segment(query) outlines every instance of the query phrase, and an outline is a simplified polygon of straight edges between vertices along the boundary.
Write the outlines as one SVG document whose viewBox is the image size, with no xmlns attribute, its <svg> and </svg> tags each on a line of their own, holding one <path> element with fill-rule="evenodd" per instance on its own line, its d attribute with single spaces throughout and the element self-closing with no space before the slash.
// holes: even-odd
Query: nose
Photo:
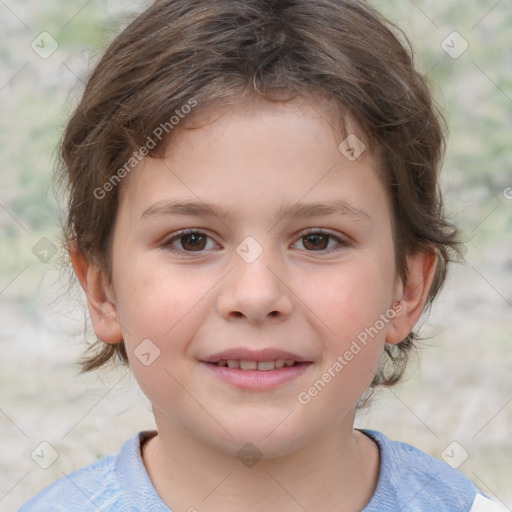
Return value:
<svg viewBox="0 0 512 512">
<path fill-rule="evenodd" d="M 227 319 L 244 318 L 254 324 L 260 324 L 267 319 L 283 320 L 291 314 L 293 307 L 291 298 L 293 294 L 286 282 L 286 275 L 279 264 L 265 257 L 266 250 L 254 261 L 249 263 L 240 258 L 238 254 L 234 253 L 234 268 L 226 277 L 222 285 L 222 289 L 218 301 L 218 310 L 220 315 Z"/>
</svg>

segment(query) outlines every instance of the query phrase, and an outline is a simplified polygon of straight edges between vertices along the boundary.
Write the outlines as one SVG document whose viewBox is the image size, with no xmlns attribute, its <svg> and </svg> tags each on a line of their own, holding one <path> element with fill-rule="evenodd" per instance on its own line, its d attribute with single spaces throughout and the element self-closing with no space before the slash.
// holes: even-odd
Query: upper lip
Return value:
<svg viewBox="0 0 512 512">
<path fill-rule="evenodd" d="M 268 348 L 257 350 L 252 350 L 240 347 L 231 349 L 216 353 L 201 360 L 203 362 L 215 363 L 222 360 L 236 360 L 259 361 L 259 362 L 281 360 L 293 360 L 297 362 L 309 362 L 311 361 L 294 353 L 274 348 Z"/>
</svg>

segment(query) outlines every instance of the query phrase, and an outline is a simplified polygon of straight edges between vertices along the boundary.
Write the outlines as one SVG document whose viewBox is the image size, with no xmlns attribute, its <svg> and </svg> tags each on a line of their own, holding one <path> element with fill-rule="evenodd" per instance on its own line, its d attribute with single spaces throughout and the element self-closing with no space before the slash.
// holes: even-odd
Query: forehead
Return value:
<svg viewBox="0 0 512 512">
<path fill-rule="evenodd" d="M 182 129 L 174 134 L 167 147 L 165 157 L 161 159 L 146 158 L 124 181 L 120 193 L 120 204 L 128 203 L 131 211 L 141 216 L 149 208 L 159 202 L 177 197 L 193 200 L 197 203 L 208 202 L 224 205 L 234 217 L 241 202 L 246 207 L 280 202 L 279 209 L 291 212 L 289 205 L 303 198 L 309 201 L 337 199 L 336 192 L 361 187 L 371 188 L 371 182 L 377 179 L 376 162 L 367 150 L 352 162 L 340 148 L 348 134 L 361 142 L 367 138 L 350 115 L 345 118 L 342 127 L 326 108 L 326 103 L 320 100 L 308 99 L 284 103 L 262 102 L 236 105 L 212 111 L 194 123 L 191 129 Z"/>
</svg>

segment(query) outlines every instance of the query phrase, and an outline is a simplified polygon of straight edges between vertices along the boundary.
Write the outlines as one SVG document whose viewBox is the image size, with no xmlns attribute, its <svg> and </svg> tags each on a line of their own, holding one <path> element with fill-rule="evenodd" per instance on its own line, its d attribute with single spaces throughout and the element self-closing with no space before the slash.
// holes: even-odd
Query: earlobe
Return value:
<svg viewBox="0 0 512 512">
<path fill-rule="evenodd" d="M 419 252 L 408 258 L 408 273 L 406 282 L 401 285 L 401 299 L 399 297 L 400 309 L 394 308 L 397 312 L 395 316 L 388 326 L 386 334 L 386 342 L 392 344 L 396 344 L 404 340 L 413 329 L 422 314 L 435 275 L 437 264 L 437 254 L 433 252 Z"/>
<path fill-rule="evenodd" d="M 81 286 L 85 292 L 91 317 L 96 335 L 103 342 L 112 344 L 117 343 L 123 340 L 122 330 L 118 321 L 116 306 L 111 297 L 111 292 L 104 272 L 95 264 L 87 260 L 87 258 L 82 252 L 78 251 L 75 244 L 71 248 L 70 254 L 73 267 Z"/>
</svg>

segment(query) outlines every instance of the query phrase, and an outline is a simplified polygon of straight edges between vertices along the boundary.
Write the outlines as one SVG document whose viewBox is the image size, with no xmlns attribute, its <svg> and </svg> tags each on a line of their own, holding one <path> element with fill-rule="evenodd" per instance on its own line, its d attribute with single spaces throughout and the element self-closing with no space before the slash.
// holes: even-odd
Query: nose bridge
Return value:
<svg viewBox="0 0 512 512">
<path fill-rule="evenodd" d="M 220 314 L 227 315 L 245 316 L 250 320 L 263 320 L 266 316 L 287 315 L 291 312 L 292 305 L 289 289 L 284 285 L 285 278 L 283 269 L 278 252 L 267 246 L 265 247 L 252 237 L 247 237 L 238 246 L 233 254 L 232 264 L 234 268 L 228 276 L 219 301 Z"/>
</svg>

